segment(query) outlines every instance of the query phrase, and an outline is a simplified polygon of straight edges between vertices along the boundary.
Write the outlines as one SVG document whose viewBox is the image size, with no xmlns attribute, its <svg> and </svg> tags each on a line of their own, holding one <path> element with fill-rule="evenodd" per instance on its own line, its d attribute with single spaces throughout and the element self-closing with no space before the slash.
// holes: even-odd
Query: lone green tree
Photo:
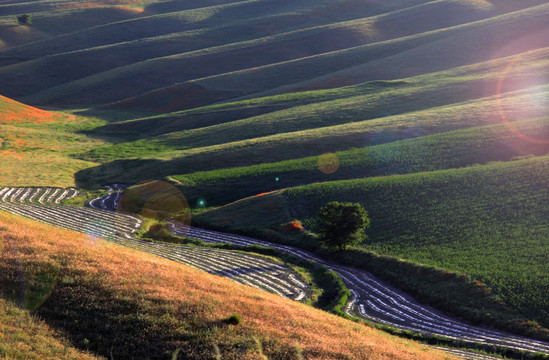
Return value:
<svg viewBox="0 0 549 360">
<path fill-rule="evenodd" d="M 347 202 L 343 203 L 335 201 L 327 203 L 320 211 L 319 216 L 319 226 L 318 231 L 320 236 L 320 240 L 328 247 L 343 250 L 349 246 L 357 243 L 363 235 L 365 228 L 369 226 L 370 220 L 366 211 L 359 203 L 353 203 Z"/>
<path fill-rule="evenodd" d="M 17 17 L 17 19 L 20 24 L 24 24 L 28 25 L 32 24 L 32 20 L 30 15 L 26 14 L 24 14 L 22 15 Z"/>
</svg>

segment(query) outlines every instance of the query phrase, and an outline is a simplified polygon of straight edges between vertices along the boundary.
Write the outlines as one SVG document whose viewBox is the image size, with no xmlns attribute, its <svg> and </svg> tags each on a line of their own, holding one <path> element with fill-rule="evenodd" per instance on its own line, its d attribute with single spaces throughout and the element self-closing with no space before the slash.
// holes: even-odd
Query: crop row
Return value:
<svg viewBox="0 0 549 360">
<path fill-rule="evenodd" d="M 456 356 L 462 358 L 469 360 L 495 360 L 500 359 L 502 358 L 497 358 L 487 355 L 465 351 L 457 349 L 453 349 L 442 347 L 433 346 L 433 348 L 444 351 L 451 354 Z"/>
<path fill-rule="evenodd" d="M 79 194 L 79 190 L 72 188 L 67 189 L 55 188 L 48 188 L 2 187 L 0 190 L 0 200 L 3 202 L 20 203 L 61 204 L 62 201 L 75 197 Z"/>
<path fill-rule="evenodd" d="M 287 268 L 259 257 L 216 249 L 206 249 L 177 245 L 150 243 L 133 238 L 133 233 L 141 226 L 141 220 L 131 215 L 95 209 L 64 206 L 48 206 L 11 203 L 13 202 L 0 202 L 0 209 L 58 226 L 90 235 L 92 240 L 97 237 L 190 265 L 211 273 L 231 278 L 236 281 L 300 301 L 309 294 L 310 289 Z M 171 222 L 169 229 L 175 234 L 200 239 L 207 242 L 268 246 L 301 258 L 314 261 L 338 273 L 351 291 L 352 295 L 344 309 L 349 315 L 418 332 L 445 336 L 449 338 L 489 345 L 495 345 L 520 350 L 549 353 L 549 344 L 497 331 L 466 324 L 420 304 L 414 299 L 384 283 L 366 271 L 329 262 L 303 250 L 246 237 L 183 226 Z M 98 207 L 107 202 L 97 198 L 93 204 Z M 113 192 L 106 197 L 119 196 L 119 191 Z"/>
<path fill-rule="evenodd" d="M 521 337 L 500 331 L 474 326 L 452 318 L 440 312 L 420 304 L 414 299 L 378 279 L 370 273 L 363 270 L 329 262 L 309 252 L 284 245 L 276 244 L 247 237 L 183 226 L 172 223 L 169 228 L 173 233 L 214 243 L 230 243 L 243 246 L 252 245 L 268 246 L 301 258 L 314 261 L 318 264 L 325 266 L 339 275 L 351 291 L 352 295 L 344 310 L 347 314 L 378 323 L 392 325 L 402 329 L 423 333 L 439 335 L 453 339 L 481 344 L 505 347 L 512 349 L 536 352 L 549 353 L 549 344 L 544 342 Z"/>
<path fill-rule="evenodd" d="M 216 275 L 227 277 L 237 282 L 251 286 L 297 300 L 302 300 L 310 295 L 310 286 L 301 281 L 298 277 L 290 268 L 265 259 L 261 257 L 215 249 L 205 249 L 187 246 L 152 243 L 136 239 L 132 235 L 141 226 L 142 222 L 139 218 L 130 215 L 94 209 L 65 206 L 49 206 L 0 202 L 0 209 L 56 226 L 86 234 L 90 236 L 89 241 L 94 241 L 99 238 L 166 258 L 192 266 Z"/>
</svg>

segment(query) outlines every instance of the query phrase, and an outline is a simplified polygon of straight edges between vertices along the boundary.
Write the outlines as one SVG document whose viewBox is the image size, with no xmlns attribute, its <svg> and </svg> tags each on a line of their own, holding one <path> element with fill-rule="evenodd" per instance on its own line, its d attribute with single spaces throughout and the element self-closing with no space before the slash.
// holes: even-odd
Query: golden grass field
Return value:
<svg viewBox="0 0 549 360">
<path fill-rule="evenodd" d="M 61 357 L 60 344 L 68 344 L 67 339 L 79 337 L 65 333 L 69 329 L 74 332 L 79 326 L 67 326 L 63 330 L 63 314 L 51 315 L 57 306 L 62 306 L 69 315 L 73 312 L 86 313 L 92 305 L 105 306 L 123 302 L 138 310 L 142 334 L 162 334 L 155 340 L 158 349 L 172 352 L 179 348 L 190 358 L 209 354 L 213 359 L 215 346 L 219 348 L 223 359 L 259 359 L 261 352 L 270 359 L 288 359 L 301 357 L 307 359 L 451 359 L 451 356 L 344 319 L 287 299 L 237 284 L 225 278 L 210 275 L 190 267 L 112 244 L 102 240 L 91 240 L 84 235 L 52 227 L 0 212 L 0 270 L 3 274 L 2 287 L 9 297 L 22 300 L 21 304 L 28 308 L 39 307 L 34 312 L 39 318 L 29 318 L 27 311 L 13 310 L 13 303 L 0 301 L 0 337 L 5 354 L 11 354 L 24 350 L 30 358 L 37 358 L 42 351 L 63 358 L 87 358 L 69 347 Z M 234 313 L 240 314 L 244 320 L 239 326 L 221 326 L 221 320 Z M 112 314 L 113 318 L 105 318 L 101 324 L 106 328 L 94 330 L 100 333 L 115 323 L 122 314 Z M 185 339 L 194 339 L 194 344 L 201 344 L 202 349 L 191 348 Z M 93 334 L 86 334 L 88 347 L 93 348 Z M 119 336 L 124 336 L 124 327 L 119 327 Z M 83 328 L 88 324 L 81 318 L 79 322 Z"/>
</svg>

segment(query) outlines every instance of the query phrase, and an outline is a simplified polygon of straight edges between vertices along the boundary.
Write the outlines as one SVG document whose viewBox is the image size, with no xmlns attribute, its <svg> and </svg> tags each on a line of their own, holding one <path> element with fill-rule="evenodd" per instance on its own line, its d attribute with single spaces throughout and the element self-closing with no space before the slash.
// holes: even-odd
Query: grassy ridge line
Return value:
<svg viewBox="0 0 549 360">
<path fill-rule="evenodd" d="M 172 59 L 180 59 L 215 54 L 247 48 L 258 47 L 263 48 L 273 43 L 283 43 L 287 46 L 297 46 L 291 42 L 296 41 L 301 45 L 300 52 L 306 51 L 303 47 L 316 42 L 309 39 L 309 44 L 303 43 L 302 39 L 317 35 L 322 31 L 324 37 L 326 31 L 340 30 L 361 25 L 366 25 L 372 20 L 362 19 L 316 26 L 272 34 L 252 33 L 248 31 L 244 34 L 240 35 L 229 44 L 225 43 L 227 33 L 234 33 L 243 25 L 239 23 L 172 33 L 165 35 L 144 38 L 91 47 L 84 49 L 62 52 L 5 67 L 0 72 L 18 71 L 25 74 L 28 78 L 35 77 L 49 67 L 62 63 L 67 64 L 70 68 L 74 67 L 74 71 L 67 71 L 62 74 L 57 74 L 58 82 L 67 82 L 116 67 L 121 67 L 120 63 L 131 61 L 132 71 L 136 72 L 144 66 L 150 66 L 150 61 L 157 62 Z M 108 61 L 102 61 L 77 71 L 77 64 L 91 58 L 105 57 L 108 53 Z M 259 20 L 254 19 L 246 23 L 250 26 Z M 127 57 L 126 52 L 133 52 L 131 60 Z M 338 43 L 334 42 L 332 46 L 339 48 Z M 242 64 L 250 59 L 241 59 Z M 282 51 L 278 56 L 286 56 Z M 20 57 L 26 53 L 18 52 Z M 270 54 L 271 60 L 276 54 Z M 36 92 L 36 84 L 32 84 Z M 349 29 L 349 36 L 353 34 Z M 43 83 L 43 87 L 50 86 Z M 253 50 L 257 54 L 258 49 Z M 181 46 L 174 46 L 176 43 Z"/>
<path fill-rule="evenodd" d="M 114 145 L 113 156 L 101 159 L 108 160 L 122 157 L 142 156 L 149 152 L 165 152 L 230 142 L 287 132 L 291 132 L 366 120 L 382 115 L 403 113 L 421 109 L 453 104 L 476 98 L 484 98 L 494 94 L 498 88 L 498 83 L 505 74 L 502 90 L 505 97 L 544 91 L 543 87 L 519 91 L 515 89 L 535 84 L 539 77 L 549 72 L 549 63 L 544 56 L 548 49 L 541 49 L 537 51 L 522 54 L 518 57 L 509 57 L 495 64 L 476 64 L 472 70 L 474 74 L 467 74 L 464 68 L 391 82 L 372 82 L 356 86 L 343 88 L 324 94 L 325 91 L 306 93 L 299 97 L 301 104 L 292 103 L 293 96 L 289 96 L 289 100 L 277 97 L 265 98 L 262 103 L 274 104 L 295 105 L 288 109 L 278 110 L 246 118 L 246 111 L 250 111 L 250 102 L 245 101 L 226 106 L 242 108 L 244 119 L 236 119 L 231 111 L 226 119 L 222 114 L 214 116 L 220 119 L 218 124 L 205 124 L 200 127 L 201 122 L 191 121 L 189 129 L 182 131 L 172 131 L 168 134 L 127 144 Z M 147 123 L 131 122 L 107 126 L 107 131 L 118 130 L 129 130 L 136 126 L 141 128 L 140 133 L 147 128 L 140 127 L 148 123 L 153 131 L 161 117 L 147 119 Z M 300 105 L 324 95 L 336 95 L 340 98 L 333 100 L 324 100 L 319 103 Z M 173 113 L 166 116 L 172 117 L 179 115 L 194 114 L 211 109 L 227 109 L 222 107 L 208 107 L 190 112 Z M 176 121 L 164 124 L 171 130 L 178 130 L 169 127 Z M 503 69 L 512 65 L 511 70 L 505 73 Z M 200 126 L 193 130 L 192 123 Z M 109 149 L 98 149 L 99 153 Z M 417 101 L 418 97 L 426 100 Z M 255 103 L 261 103 L 259 98 Z M 101 134 L 101 128 L 96 133 Z"/>
<path fill-rule="evenodd" d="M 193 80 L 195 84 L 213 91 L 230 91 L 234 89 L 239 89 L 245 93 L 251 93 L 285 85 L 289 82 L 301 81 L 336 71 L 363 63 L 365 58 L 372 58 L 377 59 L 405 51 L 432 41 L 445 37 L 448 31 L 463 32 L 462 26 L 469 30 L 468 25 L 459 25 L 456 29 L 452 27 L 425 33 L 427 35 L 407 37 L 396 42 L 392 41 L 357 47 L 343 51 L 325 53 L 321 56 L 307 57 L 303 61 L 291 60 L 287 62 L 280 62 L 276 65 L 261 66 L 256 69 L 228 72 L 224 75 L 207 76 L 202 80 Z M 73 100 L 103 103 L 137 95 L 142 93 L 189 79 L 179 78 L 181 74 L 170 70 L 178 63 L 162 62 L 156 67 L 150 67 L 148 73 L 155 73 L 157 77 L 148 79 L 150 81 L 137 81 L 129 74 L 120 73 L 120 76 L 112 70 L 95 76 L 81 79 L 37 93 L 24 99 L 31 102 L 69 101 L 71 97 L 66 94 L 79 94 Z M 541 16 L 545 8 L 541 6 L 519 12 L 515 15 L 508 15 L 493 18 L 479 27 L 501 22 L 502 26 L 507 26 L 506 21 L 520 21 L 525 28 L 536 27 L 538 23 L 532 17 Z M 133 89 L 129 92 L 124 93 L 109 90 L 117 87 L 122 82 Z M 292 74 L 292 77 L 280 76 L 280 74 Z M 479 53 L 487 49 L 483 47 L 478 49 Z M 475 29 L 478 25 L 470 25 L 471 29 Z M 97 88 L 102 88 L 101 93 L 97 92 Z M 496 34 L 504 33 L 502 29 Z M 471 34 L 467 34 L 467 38 L 471 38 Z M 310 69 L 316 69 L 313 74 Z M 65 95 L 60 98 L 61 92 Z"/>
<path fill-rule="evenodd" d="M 355 147 L 381 144 L 414 137 L 501 122 L 498 111 L 505 113 L 509 121 L 537 116 L 546 109 L 541 105 L 548 93 L 541 93 L 539 102 L 533 101 L 532 94 L 499 100 L 472 102 L 457 106 L 451 106 L 383 118 L 285 134 L 278 134 L 256 139 L 245 140 L 232 143 L 174 152 L 168 151 L 161 157 L 154 158 L 154 149 L 143 147 L 138 159 L 108 163 L 94 169 L 86 170 L 77 174 L 77 180 L 83 186 L 89 186 L 90 182 L 101 183 L 116 181 L 133 181 L 150 178 L 154 173 L 156 177 L 183 173 L 223 168 L 229 164 L 234 167 L 263 163 L 268 159 L 273 162 L 291 159 L 297 153 L 306 156 L 318 155 L 319 153 L 340 151 Z M 82 158 L 92 160 L 100 160 L 125 157 L 125 151 L 134 156 L 137 149 L 123 144 L 118 146 L 97 148 Z M 149 145 L 144 139 L 142 144 Z"/>
<path fill-rule="evenodd" d="M 222 10 L 234 7 L 269 6 L 253 0 L 249 0 L 208 6 L 204 4 L 200 8 L 183 10 L 175 12 L 165 8 L 162 13 L 145 16 L 135 19 L 130 19 L 87 28 L 44 41 L 43 44 L 35 43 L 1 51 L 5 56 L 12 55 L 22 56 L 31 59 L 37 59 L 43 56 L 54 57 L 65 54 L 75 54 L 81 52 L 88 52 L 94 49 L 109 48 L 111 56 L 116 54 L 116 47 L 133 44 L 150 47 L 155 40 L 166 40 L 183 35 L 207 35 L 202 38 L 195 39 L 189 38 L 182 46 L 178 46 L 179 52 L 174 53 L 175 49 L 158 49 L 170 52 L 172 55 L 181 53 L 182 48 L 184 52 L 206 50 L 211 47 L 222 46 L 227 43 L 226 38 L 228 33 L 236 36 L 233 41 L 243 41 L 262 38 L 270 33 L 257 27 L 261 21 L 264 25 L 266 20 L 273 21 L 282 16 L 292 16 L 313 10 L 309 8 L 310 4 L 305 1 L 300 3 L 292 2 L 277 2 L 276 12 L 271 9 L 263 13 L 259 10 L 253 10 L 261 16 L 256 16 L 245 11 L 233 11 L 233 18 L 229 18 L 218 15 L 223 21 L 211 20 L 207 23 L 200 22 L 183 24 L 189 30 L 181 31 L 181 23 L 179 28 L 166 27 L 165 20 L 172 18 L 190 19 L 195 14 L 205 19 L 207 15 L 199 15 L 200 11 L 211 15 Z M 134 35 L 132 29 L 140 29 L 140 23 L 150 22 L 152 20 L 158 21 L 158 26 L 152 28 L 161 34 L 137 32 L 136 38 L 122 39 L 109 37 L 110 43 L 90 43 L 96 36 L 100 41 L 105 42 L 105 34 L 115 33 L 117 37 Z M 258 28 L 244 34 L 237 34 L 244 23 Z M 128 22 L 131 26 L 125 28 L 125 34 L 116 34 L 118 30 L 112 30 L 111 27 L 126 26 Z M 289 32 L 293 31 L 297 24 L 290 23 Z M 316 2 L 315 6 L 320 7 L 323 2 Z M 81 42 L 82 38 L 89 40 L 88 42 Z M 189 47 L 189 43 L 194 43 L 194 47 Z M 278 30 L 284 32 L 284 26 Z M 326 22 L 326 15 L 321 20 Z M 250 18 L 241 19 L 243 15 Z M 63 38 L 68 44 L 62 43 Z M 311 27 L 311 21 L 306 24 Z M 168 32 L 165 28 L 173 30 Z M 52 46 L 54 41 L 56 46 Z M 147 50 L 147 54 L 152 53 Z"/>
<path fill-rule="evenodd" d="M 203 127 L 181 131 L 174 131 L 151 139 L 141 140 L 129 144 L 115 145 L 115 151 L 117 147 L 132 148 L 139 154 L 143 152 L 140 147 L 144 145 L 150 149 L 158 148 L 162 151 L 170 150 L 180 150 L 233 142 L 254 138 L 258 138 L 276 134 L 293 132 L 368 120 L 377 117 L 385 111 L 394 114 L 416 111 L 427 108 L 437 111 L 437 107 L 453 104 L 459 106 L 461 101 L 465 101 L 486 95 L 483 86 L 496 88 L 497 79 L 485 79 L 469 81 L 460 79 L 432 86 L 418 86 L 414 84 L 395 84 L 396 88 L 388 90 L 381 90 L 374 95 L 370 95 L 353 97 L 311 105 L 298 106 L 265 114 Z M 540 77 L 545 73 L 549 74 L 549 65 L 544 69 L 535 69 Z M 422 96 L 429 99 L 428 103 L 417 102 L 417 98 Z M 510 78 L 509 81 L 522 79 Z"/>
<path fill-rule="evenodd" d="M 126 138 L 142 138 L 145 131 L 149 137 L 170 132 L 195 129 L 251 118 L 259 120 L 266 117 L 276 117 L 281 114 L 282 120 L 295 112 L 292 117 L 300 120 L 309 115 L 302 109 L 321 107 L 323 102 L 333 101 L 332 105 L 345 98 L 363 96 L 365 107 L 359 117 L 363 119 L 401 112 L 443 105 L 491 95 L 497 91 L 497 84 L 503 76 L 503 69 L 510 67 L 506 74 L 502 86 L 503 97 L 521 94 L 515 90 L 534 84 L 547 70 L 549 48 L 544 48 L 505 58 L 457 68 L 446 71 L 391 81 L 373 81 L 356 85 L 323 90 L 302 91 L 200 107 L 193 109 L 119 122 L 95 130 L 92 134 L 123 133 Z M 332 111 L 330 107 L 323 107 L 317 116 L 327 119 L 334 116 L 343 110 Z M 160 102 L 178 104 L 172 97 L 159 95 Z M 418 103 L 417 99 L 422 97 L 423 101 Z M 384 100 L 388 96 L 392 101 Z"/>
<path fill-rule="evenodd" d="M 403 7 L 422 3 L 426 0 L 402 1 L 394 1 L 390 4 L 383 4 L 383 6 L 362 6 L 356 1 L 340 1 L 334 5 L 333 1 L 325 0 L 324 1 L 276 2 L 273 9 L 273 2 L 269 3 L 258 4 L 264 7 L 269 7 L 269 11 L 261 12 L 259 17 L 251 16 L 245 21 L 213 22 L 207 24 L 199 23 L 195 29 L 190 30 L 209 31 L 225 27 L 225 32 L 210 34 L 235 35 L 239 38 L 253 36 L 253 38 L 262 37 L 270 34 L 274 31 L 261 31 L 257 26 L 260 20 L 266 28 L 271 28 L 276 25 L 277 34 L 301 29 L 329 26 L 334 22 L 343 23 L 352 22 L 357 16 L 361 18 L 368 17 L 376 18 L 379 13 L 396 10 Z M 195 13 L 202 11 L 218 10 L 229 6 L 238 6 L 246 3 L 239 1 L 225 2 L 216 5 L 213 0 L 211 3 L 195 3 L 193 8 L 185 2 L 185 9 L 177 9 L 178 4 L 170 4 L 162 8 L 161 3 L 151 4 L 145 10 L 148 16 L 144 19 L 128 19 L 136 23 L 146 20 L 152 16 L 170 17 L 175 13 L 180 13 L 184 11 Z M 66 49 L 62 46 L 54 47 L 50 45 L 53 40 L 49 39 L 43 47 L 38 43 L 17 47 L 17 54 L 29 57 L 37 57 L 45 55 L 55 55 L 55 52 L 48 53 L 43 51 L 77 51 L 73 49 Z M 235 27 L 243 23 L 254 26 L 245 34 L 238 34 Z M 69 37 L 89 30 L 85 29 L 80 31 L 66 34 L 68 45 L 83 46 Z M 103 25 L 99 29 L 110 26 L 116 26 L 119 22 Z M 203 44 L 223 44 L 218 40 L 213 42 L 207 41 Z M 238 15 L 241 16 L 246 13 L 239 11 Z M 62 39 L 56 38 L 58 45 Z M 158 36 L 171 36 L 176 33 Z M 115 40 L 115 44 L 121 42 Z M 7 49 L 6 53 L 12 51 Z"/>
<path fill-rule="evenodd" d="M 121 73 L 122 69 L 115 69 L 117 70 L 108 71 L 102 75 L 97 74 L 88 80 L 95 82 L 100 81 L 100 76 L 107 80 L 112 79 L 114 74 Z M 147 61 L 146 63 L 140 64 L 136 64 L 135 66 L 131 65 L 129 67 L 125 66 L 132 74 L 136 72 L 140 72 L 144 69 L 139 68 L 144 65 L 148 67 L 152 66 L 151 65 L 151 61 Z M 161 69 L 162 68 L 166 69 L 166 65 L 169 67 L 173 65 L 163 63 L 159 65 Z M 142 17 L 141 19 L 135 20 L 131 21 L 143 21 Z M 126 33 L 131 33 L 130 29 L 127 29 Z M 86 86 L 90 85 L 86 80 L 82 80 L 86 82 Z M 89 36 L 87 36 L 85 40 L 89 41 Z M 173 81 L 173 73 L 171 78 Z M 116 98 L 114 94 L 112 98 Z M 157 62 L 163 59 L 158 59 Z M 158 77 L 159 72 L 156 72 Z M 84 41 L 80 41 L 81 44 Z M 163 60 L 169 60 L 168 58 Z M 160 16 L 159 14 L 155 16 Z M 11 69 L 6 69 L 7 71 Z M 28 90 L 27 91 L 28 94 Z"/>
<path fill-rule="evenodd" d="M 509 161 L 516 157 L 528 155 L 545 155 L 549 149 L 549 144 L 536 144 L 524 139 L 524 137 L 543 138 L 543 134 L 549 131 L 548 118 L 514 122 L 513 129 L 504 124 L 493 125 L 449 132 L 335 153 L 339 166 L 330 175 L 328 167 L 323 169 L 321 164 L 323 160 L 317 156 L 272 163 L 171 176 L 181 184 L 181 189 L 191 203 L 197 202 L 198 198 L 208 199 L 209 206 L 220 205 L 257 194 L 271 191 L 281 188 L 292 187 L 309 183 L 438 170 L 462 167 L 494 161 Z"/>
<path fill-rule="evenodd" d="M 29 276 L 25 291 L 42 305 L 35 312 L 55 329 L 69 338 L 79 348 L 87 347 L 94 352 L 109 357 L 129 357 L 166 358 L 179 348 L 181 358 L 200 359 L 215 356 L 214 345 L 217 345 L 223 359 L 256 359 L 262 351 L 269 359 L 325 359 L 342 358 L 361 359 L 373 357 L 384 359 L 449 359 L 453 357 L 387 335 L 383 333 L 289 300 L 235 283 L 227 279 L 210 275 L 186 266 L 101 241 L 91 242 L 80 235 L 1 213 L 2 235 L 15 239 L 0 250 L 3 292 L 13 290 L 16 294 L 21 288 L 18 278 L 9 276 L 21 269 Z M 222 320 L 233 313 L 239 314 L 244 321 L 238 326 L 227 326 Z M 269 302 L 269 308 L 258 305 Z M 135 276 L 137 267 L 140 276 Z"/>
<path fill-rule="evenodd" d="M 509 43 L 509 39 L 545 28 L 542 14 L 549 11 L 549 6 L 545 4 L 523 10 L 478 21 L 373 44 L 360 46 L 345 50 L 333 52 L 262 67 L 254 70 L 245 70 L 194 81 L 195 83 L 212 90 L 223 90 L 234 88 L 239 84 L 245 84 L 247 88 L 257 92 L 307 80 L 362 64 L 371 69 L 376 64 L 376 77 L 356 76 L 339 80 L 344 82 L 349 80 L 353 83 L 370 79 L 389 79 L 398 78 L 461 66 L 474 62 L 486 61 L 494 56 L 493 50 L 483 44 L 489 43 L 496 47 L 501 43 L 502 48 Z M 413 72 L 409 71 L 412 64 L 405 60 L 413 49 L 418 49 L 415 54 L 414 64 L 419 64 Z M 474 58 L 466 59 L 462 56 L 458 56 L 457 51 L 462 54 L 475 54 Z M 280 77 L 280 74 L 289 74 L 285 77 Z M 476 42 L 470 42 L 473 37 Z M 444 54 L 452 54 L 451 57 Z"/>
<path fill-rule="evenodd" d="M 235 68 L 233 57 L 238 57 L 238 68 L 247 68 L 295 57 L 294 51 L 287 51 L 298 46 L 300 56 L 362 44 L 367 40 L 375 40 L 388 39 L 386 33 L 393 37 L 403 35 L 412 30 L 399 27 L 399 33 L 385 31 L 385 18 L 394 23 L 396 14 L 407 15 L 406 9 L 381 15 L 365 18 L 320 25 L 286 32 L 282 28 L 274 35 L 255 37 L 247 30 L 245 41 L 230 39 L 231 44 L 226 44 L 226 33 L 235 33 L 236 28 L 243 27 L 241 23 L 212 28 L 204 28 L 180 33 L 178 41 L 183 46 L 174 46 L 175 34 L 163 35 L 156 37 L 100 46 L 76 51 L 65 52 L 6 68 L 2 72 L 13 72 L 24 73 L 28 79 L 40 78 L 45 71 L 62 63 L 69 68 L 61 74 L 57 74 L 55 83 L 61 83 L 71 81 L 116 67 L 119 74 L 123 69 L 119 67 L 122 61 L 126 65 L 131 61 L 131 73 L 138 73 L 151 66 L 151 61 L 158 62 L 177 60 L 193 57 L 197 59 L 187 64 L 180 64 L 185 68 L 193 68 L 189 75 L 195 78 L 212 74 L 212 67 L 204 64 L 212 61 L 203 55 L 210 54 L 217 60 L 214 73 L 223 73 Z M 410 23 L 417 27 L 418 23 L 430 30 L 432 26 L 445 27 L 444 19 L 436 23 L 420 22 L 409 19 Z M 91 66 L 86 66 L 84 73 L 80 64 L 99 57 L 105 57 L 107 61 L 96 62 Z M 37 81 L 32 81 L 32 92 L 39 91 Z M 51 86 L 52 81 L 49 79 L 42 84 L 42 88 Z M 411 7 L 431 8 L 431 3 Z M 234 53 L 234 50 L 248 48 L 245 52 Z M 130 60 L 127 55 L 128 50 L 135 54 Z M 223 63 L 218 61 L 220 56 L 224 58 Z M 192 66 L 197 60 L 200 66 Z M 466 7 L 458 6 L 458 11 Z M 438 10 L 440 4 L 433 7 Z M 259 20 L 253 20 L 248 26 Z M 414 31 L 426 30 L 414 28 Z M 375 29 L 370 29 L 375 22 Z M 455 7 L 454 3 L 447 6 Z M 234 54 L 226 53 L 231 50 Z"/>
<path fill-rule="evenodd" d="M 60 49 L 64 52 L 104 45 L 114 42 L 120 42 L 134 40 L 145 37 L 164 35 L 173 32 L 181 31 L 181 25 L 190 24 L 193 28 L 197 24 L 206 25 L 203 21 L 209 19 L 210 23 L 225 23 L 230 21 L 241 20 L 243 16 L 249 15 L 245 10 L 238 14 L 238 11 L 233 12 L 232 17 L 212 17 L 223 10 L 234 8 L 240 8 L 259 3 L 257 0 L 230 1 L 220 5 L 206 6 L 197 4 L 198 8 L 155 14 L 103 24 L 88 27 L 60 35 L 54 38 L 23 45 L 15 49 L 19 51 L 27 49 L 39 56 L 52 55 Z M 140 28 L 146 29 L 146 33 L 131 31 Z M 57 42 L 57 46 L 52 45 Z M 45 11 L 44 15 L 49 14 Z"/>
</svg>

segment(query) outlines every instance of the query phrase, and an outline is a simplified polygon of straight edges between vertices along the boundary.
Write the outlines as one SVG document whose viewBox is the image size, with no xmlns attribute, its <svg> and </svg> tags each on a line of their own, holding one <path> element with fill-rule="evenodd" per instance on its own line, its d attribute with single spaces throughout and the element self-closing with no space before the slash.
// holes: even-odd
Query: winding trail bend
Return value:
<svg viewBox="0 0 549 360">
<path fill-rule="evenodd" d="M 344 310 L 350 315 L 379 323 L 392 325 L 402 329 L 406 329 L 422 333 L 429 333 L 474 343 L 503 347 L 519 350 L 549 354 L 549 343 L 515 335 L 501 331 L 472 325 L 460 320 L 455 319 L 433 308 L 419 303 L 415 299 L 377 278 L 372 274 L 364 270 L 330 262 L 306 251 L 289 246 L 269 242 L 248 237 L 177 225 L 172 223 L 170 229 L 173 233 L 216 243 L 232 243 L 236 245 L 260 245 L 274 248 L 301 258 L 312 260 L 331 269 L 339 275 L 351 291 L 352 295 Z"/>
<path fill-rule="evenodd" d="M 0 209 L 47 223 L 86 234 L 113 242 L 190 265 L 211 273 L 231 278 L 235 281 L 252 286 L 299 301 L 309 295 L 311 289 L 289 269 L 254 256 L 213 249 L 199 249 L 186 246 L 151 243 L 136 239 L 133 235 L 143 222 L 138 217 L 113 211 L 121 195 L 122 186 L 116 184 L 108 187 L 109 195 L 89 201 L 86 208 L 59 205 L 58 198 L 73 195 L 72 189 L 42 189 L 30 190 L 19 188 L 0 188 Z M 255 244 L 273 248 L 304 259 L 313 260 L 338 273 L 351 291 L 352 296 L 344 309 L 349 315 L 422 333 L 434 334 L 473 343 L 539 353 L 549 354 L 549 343 L 515 335 L 501 331 L 472 325 L 444 314 L 437 310 L 419 303 L 412 297 L 387 284 L 367 271 L 327 261 L 309 252 L 296 248 L 243 236 L 184 226 L 170 222 L 169 230 L 175 234 L 199 239 L 213 243 L 229 243 L 246 246 Z M 466 359 L 496 359 L 490 356 L 445 349 L 449 352 Z"/>
</svg>

